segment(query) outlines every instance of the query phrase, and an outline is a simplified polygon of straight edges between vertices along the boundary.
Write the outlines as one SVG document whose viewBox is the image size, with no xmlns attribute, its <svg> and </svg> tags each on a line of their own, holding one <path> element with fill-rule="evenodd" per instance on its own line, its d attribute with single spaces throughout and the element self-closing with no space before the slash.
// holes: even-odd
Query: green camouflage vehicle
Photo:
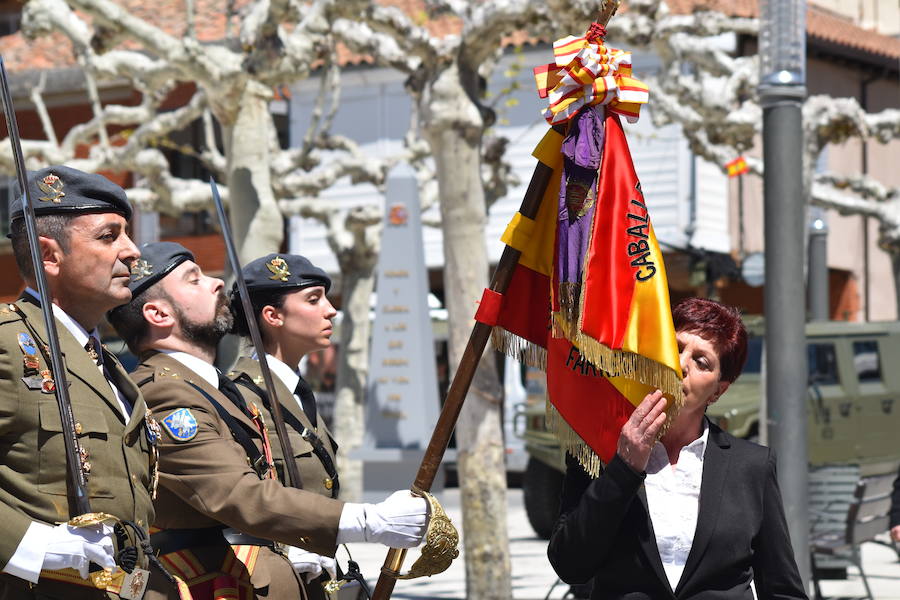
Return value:
<svg viewBox="0 0 900 600">
<path fill-rule="evenodd" d="M 900 322 L 860 323 L 838 322 L 807 323 L 807 353 L 810 386 L 807 399 L 809 455 L 810 465 L 857 464 L 900 459 Z M 524 424 L 523 438 L 529 456 L 522 482 L 527 516 L 536 533 L 548 539 L 558 511 L 558 497 L 564 471 L 564 458 L 554 435 L 546 429 L 544 411 L 543 372 L 529 372 L 529 393 L 520 417 Z M 737 436 L 758 441 L 761 429 L 760 416 L 762 348 L 762 322 L 758 319 L 747 319 L 747 326 L 751 334 L 747 363 L 741 376 L 717 402 L 708 408 L 708 416 L 721 427 Z"/>
</svg>

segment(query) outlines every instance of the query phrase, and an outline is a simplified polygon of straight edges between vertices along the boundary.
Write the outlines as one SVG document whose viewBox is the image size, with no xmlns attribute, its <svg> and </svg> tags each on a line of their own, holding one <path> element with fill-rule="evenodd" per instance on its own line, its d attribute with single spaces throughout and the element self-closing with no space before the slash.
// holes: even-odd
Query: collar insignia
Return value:
<svg viewBox="0 0 900 600">
<path fill-rule="evenodd" d="M 289 270 L 286 261 L 280 257 L 275 257 L 265 265 L 273 275 L 269 277 L 269 280 L 287 282 L 288 278 L 291 274 Z"/>
<path fill-rule="evenodd" d="M 144 259 L 139 259 L 133 263 L 130 269 L 132 280 L 137 281 L 153 273 L 153 266 Z"/>
<path fill-rule="evenodd" d="M 191 440 L 196 436 L 198 429 L 198 423 L 196 419 L 189 409 L 185 408 L 181 408 L 172 412 L 162 420 L 162 424 L 175 441 L 184 442 Z"/>
<path fill-rule="evenodd" d="M 63 190 L 64 185 L 61 179 L 55 175 L 51 174 L 46 176 L 40 181 L 37 182 L 38 187 L 45 195 L 38 198 L 42 202 L 47 202 L 60 203 L 65 194 Z"/>
</svg>

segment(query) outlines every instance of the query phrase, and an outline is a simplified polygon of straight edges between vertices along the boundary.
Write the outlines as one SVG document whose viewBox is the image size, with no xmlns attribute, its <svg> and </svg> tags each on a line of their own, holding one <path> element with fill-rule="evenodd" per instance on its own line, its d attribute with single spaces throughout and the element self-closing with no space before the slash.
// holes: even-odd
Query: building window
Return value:
<svg viewBox="0 0 900 600">
<path fill-rule="evenodd" d="M 836 352 L 835 347 L 833 343 L 807 344 L 808 364 L 808 370 L 810 379 L 810 383 L 822 385 L 835 385 L 840 383 L 837 367 Z"/>
<path fill-rule="evenodd" d="M 853 342 L 854 366 L 860 383 L 873 382 L 880 382 L 882 379 L 880 368 L 880 360 L 877 341 L 873 340 Z"/>
</svg>

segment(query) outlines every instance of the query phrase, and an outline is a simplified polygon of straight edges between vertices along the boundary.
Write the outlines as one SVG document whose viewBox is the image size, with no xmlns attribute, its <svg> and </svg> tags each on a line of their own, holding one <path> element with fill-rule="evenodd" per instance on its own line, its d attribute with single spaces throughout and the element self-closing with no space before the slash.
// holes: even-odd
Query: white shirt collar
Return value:
<svg viewBox="0 0 900 600">
<path fill-rule="evenodd" d="M 293 393 L 300 379 L 295 369 L 294 369 L 275 357 L 267 353 L 266 356 L 268 365 L 272 373 L 279 378 L 286 387 Z"/>
<path fill-rule="evenodd" d="M 219 375 L 218 369 L 213 365 L 200 358 L 181 351 L 165 350 L 160 350 L 161 353 L 168 355 L 193 371 L 213 387 L 218 389 Z"/>
<path fill-rule="evenodd" d="M 668 455 L 664 446 L 661 442 L 657 442 L 652 449 L 646 470 L 647 474 L 659 472 L 662 468 L 670 466 Z M 707 421 L 704 417 L 702 421 L 703 429 L 699 437 L 682 448 L 680 452 L 689 452 L 695 455 L 702 465 L 706 446 L 708 442 L 709 429 Z"/>
<path fill-rule="evenodd" d="M 99 343 L 99 336 L 96 328 L 89 333 L 81 324 L 76 321 L 60 307 L 54 303 L 51 303 L 51 308 L 56 319 L 65 326 L 75 339 L 79 345 L 83 347 L 87 344 L 89 337 L 94 337 L 96 341 L 95 343 Z M 38 302 L 42 301 L 39 293 L 29 286 L 25 288 L 25 292 L 33 296 Z"/>
</svg>

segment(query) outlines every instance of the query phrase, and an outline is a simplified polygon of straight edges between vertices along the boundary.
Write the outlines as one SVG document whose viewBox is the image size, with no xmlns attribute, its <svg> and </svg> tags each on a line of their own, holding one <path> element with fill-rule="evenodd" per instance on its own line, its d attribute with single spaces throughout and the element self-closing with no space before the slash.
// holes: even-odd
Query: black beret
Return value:
<svg viewBox="0 0 900 600">
<path fill-rule="evenodd" d="M 293 288 L 297 289 L 314 286 L 324 286 L 326 292 L 330 289 L 331 281 L 326 272 L 315 266 L 306 258 L 300 255 L 282 254 L 273 253 L 251 261 L 243 267 L 242 272 L 249 292 L 280 289 L 289 290 Z"/>
<path fill-rule="evenodd" d="M 190 251 L 180 244 L 173 242 L 162 241 L 145 243 L 140 247 L 141 257 L 131 265 L 131 273 L 129 285 L 133 299 L 145 290 L 159 281 L 179 265 L 187 260 L 194 261 L 194 256 Z"/>
<path fill-rule="evenodd" d="M 132 211 L 124 190 L 102 175 L 84 172 L 70 167 L 58 165 L 28 172 L 27 183 L 36 216 L 54 214 L 72 214 L 116 212 L 123 215 L 126 220 L 131 219 Z M 10 206 L 10 219 L 14 220 L 23 217 L 23 201 L 24 195 L 20 194 Z"/>
</svg>

